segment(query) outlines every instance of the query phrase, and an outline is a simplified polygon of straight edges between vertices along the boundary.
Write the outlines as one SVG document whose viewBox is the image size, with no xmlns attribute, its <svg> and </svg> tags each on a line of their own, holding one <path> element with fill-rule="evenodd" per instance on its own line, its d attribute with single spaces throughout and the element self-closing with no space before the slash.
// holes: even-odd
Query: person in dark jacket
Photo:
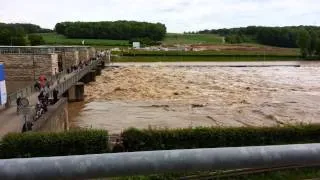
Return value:
<svg viewBox="0 0 320 180">
<path fill-rule="evenodd" d="M 113 148 L 112 151 L 113 153 L 124 152 L 125 150 L 123 144 L 122 146 L 122 142 L 121 144 L 119 138 L 118 140 L 117 138 L 116 143 Z"/>
<path fill-rule="evenodd" d="M 21 106 L 21 97 L 18 97 L 16 101 L 17 107 L 17 113 L 19 114 L 22 104 Z"/>
<path fill-rule="evenodd" d="M 34 88 L 38 91 L 40 91 L 41 87 L 40 83 L 39 82 L 38 80 L 34 85 Z"/>
<path fill-rule="evenodd" d="M 54 87 L 53 94 L 53 100 L 55 104 L 58 100 L 58 95 L 59 91 L 55 88 Z"/>
<path fill-rule="evenodd" d="M 25 122 L 22 129 L 22 133 L 29 131 L 33 130 L 32 129 L 33 123 L 31 122 Z"/>
</svg>

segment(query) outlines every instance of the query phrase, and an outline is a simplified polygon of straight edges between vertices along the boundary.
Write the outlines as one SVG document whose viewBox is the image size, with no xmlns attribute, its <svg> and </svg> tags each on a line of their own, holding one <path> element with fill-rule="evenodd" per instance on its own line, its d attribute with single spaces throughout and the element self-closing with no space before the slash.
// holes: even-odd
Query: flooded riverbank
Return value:
<svg viewBox="0 0 320 180">
<path fill-rule="evenodd" d="M 320 80 L 319 67 L 247 67 L 243 68 L 227 67 L 166 67 L 162 66 L 142 67 L 135 67 L 131 66 L 104 70 L 102 76 L 97 77 L 96 82 L 91 83 L 85 87 L 86 101 L 82 103 L 71 104 L 69 111 L 72 127 L 99 128 L 107 129 L 112 133 L 118 133 L 129 127 L 146 128 L 150 127 L 157 128 L 172 128 L 202 126 L 271 126 L 300 123 L 318 123 L 320 116 L 318 106 L 320 99 Z"/>
</svg>

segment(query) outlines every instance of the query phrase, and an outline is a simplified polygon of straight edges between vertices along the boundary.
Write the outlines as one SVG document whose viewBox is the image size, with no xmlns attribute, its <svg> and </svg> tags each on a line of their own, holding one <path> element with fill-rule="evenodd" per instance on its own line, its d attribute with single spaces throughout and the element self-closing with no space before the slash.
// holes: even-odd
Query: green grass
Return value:
<svg viewBox="0 0 320 180">
<path fill-rule="evenodd" d="M 135 50 L 131 50 L 128 52 L 124 52 L 120 53 L 121 54 L 125 56 L 216 56 L 221 55 L 226 56 L 228 55 L 243 56 L 247 55 L 252 56 L 282 56 L 290 56 L 295 57 L 300 55 L 297 49 L 281 49 L 270 51 L 265 51 L 258 49 L 259 50 L 248 51 L 250 50 L 244 51 L 246 50 L 230 50 L 212 51 L 214 50 L 208 51 L 151 51 Z M 115 54 L 120 54 L 118 52 Z"/>
<path fill-rule="evenodd" d="M 86 45 L 99 46 L 130 46 L 129 41 L 125 40 L 118 40 L 96 39 L 74 39 L 66 38 L 65 36 L 54 33 L 39 33 L 39 35 L 42 35 L 46 43 L 50 45 L 54 44 L 65 45 L 81 45 L 82 40 L 85 40 Z M 200 44 L 198 43 L 207 44 L 221 44 L 222 42 L 222 37 L 216 35 L 210 34 L 178 34 L 168 33 L 165 38 L 163 42 L 163 43 L 167 45 L 180 44 Z"/>
<path fill-rule="evenodd" d="M 132 57 L 126 56 L 119 56 L 117 57 L 113 57 L 112 60 L 114 62 L 198 62 L 205 61 L 203 62 L 218 61 L 265 61 L 286 60 L 296 60 L 295 58 L 291 57 L 266 57 L 264 58 L 263 56 L 249 57 L 230 56 L 228 57 L 220 56 L 216 57 L 196 56 L 135 56 L 137 57 L 131 56 Z"/>
<path fill-rule="evenodd" d="M 163 42 L 165 45 L 184 44 L 200 44 L 198 43 L 205 44 L 222 44 L 222 37 L 217 35 L 211 34 L 184 34 L 168 33 L 165 38 Z"/>
<path fill-rule="evenodd" d="M 116 40 L 98 39 L 74 39 L 66 38 L 65 36 L 54 33 L 39 33 L 39 35 L 42 35 L 46 44 L 51 45 L 82 45 L 82 40 L 86 41 L 85 42 L 85 45 L 96 46 L 129 46 L 129 41 L 125 40 Z"/>
</svg>

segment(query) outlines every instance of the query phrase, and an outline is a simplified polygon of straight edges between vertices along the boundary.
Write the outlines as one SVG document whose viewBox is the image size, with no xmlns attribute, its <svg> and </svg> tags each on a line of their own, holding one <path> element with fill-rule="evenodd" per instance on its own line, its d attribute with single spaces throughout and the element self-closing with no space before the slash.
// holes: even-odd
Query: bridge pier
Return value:
<svg viewBox="0 0 320 180">
<path fill-rule="evenodd" d="M 102 60 L 100 65 L 101 69 L 104 69 L 105 67 L 105 62 L 103 61 Z"/>
<path fill-rule="evenodd" d="M 89 71 L 88 75 L 89 74 L 91 78 L 91 83 L 92 81 L 95 82 L 96 80 L 96 70 L 93 70 Z"/>
<path fill-rule="evenodd" d="M 96 77 L 95 79 L 96 75 L 96 70 L 92 70 L 90 71 L 86 74 L 80 79 L 80 82 L 82 82 L 86 84 L 90 83 L 88 82 L 96 81 Z"/>
<path fill-rule="evenodd" d="M 100 76 L 102 74 L 102 70 L 101 67 L 98 66 L 95 70 L 96 72 L 96 76 Z"/>
<path fill-rule="evenodd" d="M 68 101 L 70 102 L 74 102 L 83 101 L 84 99 L 84 83 L 80 82 L 79 82 L 75 84 L 68 90 Z"/>
</svg>

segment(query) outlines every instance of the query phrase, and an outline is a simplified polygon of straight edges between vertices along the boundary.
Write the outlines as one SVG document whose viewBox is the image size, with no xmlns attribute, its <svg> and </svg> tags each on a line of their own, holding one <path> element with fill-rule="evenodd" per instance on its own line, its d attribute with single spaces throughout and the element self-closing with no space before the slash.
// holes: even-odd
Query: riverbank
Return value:
<svg viewBox="0 0 320 180">
<path fill-rule="evenodd" d="M 169 67 L 221 67 L 261 67 L 276 66 L 301 67 L 299 66 L 308 67 L 320 67 L 320 61 L 232 61 L 210 62 L 186 62 L 179 61 L 175 62 L 115 62 L 111 63 L 110 67 L 128 67 L 133 66 L 140 67 L 138 66 L 155 67 L 160 66 L 164 67 L 166 66 Z"/>
</svg>

